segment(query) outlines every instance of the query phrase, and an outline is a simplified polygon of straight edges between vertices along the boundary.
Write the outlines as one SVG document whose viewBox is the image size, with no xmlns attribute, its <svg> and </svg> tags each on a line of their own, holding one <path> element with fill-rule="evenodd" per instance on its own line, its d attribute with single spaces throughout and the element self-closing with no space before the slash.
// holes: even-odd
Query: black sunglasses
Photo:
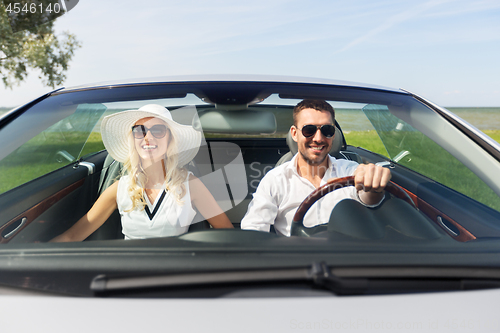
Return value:
<svg viewBox="0 0 500 333">
<path fill-rule="evenodd" d="M 155 125 L 150 128 L 148 128 L 143 125 L 136 125 L 132 127 L 132 133 L 135 139 L 142 139 L 146 136 L 148 131 L 156 138 L 159 139 L 164 138 L 168 130 L 166 126 L 161 124 L 156 124 L 158 125 Z"/>
<path fill-rule="evenodd" d="M 327 138 L 330 138 L 334 136 L 335 132 L 335 126 L 326 124 L 328 125 L 307 125 L 303 126 L 301 130 L 304 137 L 308 138 L 314 136 L 319 128 L 320 132 Z"/>
</svg>

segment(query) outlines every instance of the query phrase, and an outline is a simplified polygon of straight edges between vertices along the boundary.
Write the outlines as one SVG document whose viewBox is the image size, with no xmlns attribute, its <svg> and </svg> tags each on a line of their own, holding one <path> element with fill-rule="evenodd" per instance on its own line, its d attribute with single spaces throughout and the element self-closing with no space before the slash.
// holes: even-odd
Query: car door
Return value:
<svg viewBox="0 0 500 333">
<path fill-rule="evenodd" d="M 89 209 L 95 199 L 100 173 L 106 152 L 94 154 L 82 159 L 82 155 L 88 155 L 89 138 L 94 128 L 106 109 L 103 104 L 74 104 L 48 97 L 30 104 L 4 116 L 0 123 L 0 139 L 3 144 L 0 148 L 0 243 L 21 243 L 47 241 L 70 226 Z M 103 146 L 99 139 L 97 144 L 89 150 L 100 150 Z"/>
<path fill-rule="evenodd" d="M 362 109 L 376 131 L 393 163 L 389 164 L 392 171 L 393 180 L 404 187 L 417 204 L 418 208 L 455 239 L 465 241 L 488 237 L 498 237 L 500 233 L 500 196 L 494 191 L 495 185 L 491 180 L 497 177 L 499 168 L 498 161 L 488 168 L 488 173 L 484 173 L 479 166 L 483 166 L 489 161 L 481 151 L 480 147 L 473 144 L 461 134 L 453 134 L 457 131 L 430 110 L 416 103 L 411 108 L 391 107 L 369 104 Z M 439 130 L 429 131 L 426 126 L 439 126 Z M 451 135 L 455 135 L 453 140 L 447 137 Z M 362 155 L 367 155 L 362 151 L 358 151 Z"/>
</svg>

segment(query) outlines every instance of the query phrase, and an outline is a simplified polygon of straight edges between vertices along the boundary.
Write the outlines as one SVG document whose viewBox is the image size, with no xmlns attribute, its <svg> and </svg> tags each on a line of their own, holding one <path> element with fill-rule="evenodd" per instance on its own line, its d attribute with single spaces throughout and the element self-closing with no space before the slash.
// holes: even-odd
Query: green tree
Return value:
<svg viewBox="0 0 500 333">
<path fill-rule="evenodd" d="M 5 87 L 11 87 L 25 80 L 28 74 L 27 70 L 30 68 L 40 71 L 39 77 L 46 86 L 54 87 L 62 84 L 66 77 L 65 73 L 68 69 L 68 65 L 74 54 L 75 50 L 82 46 L 73 34 L 65 32 L 58 36 L 54 35 L 53 20 L 41 25 L 30 27 L 24 30 L 13 33 L 4 3 L 0 1 L 0 72 Z"/>
</svg>

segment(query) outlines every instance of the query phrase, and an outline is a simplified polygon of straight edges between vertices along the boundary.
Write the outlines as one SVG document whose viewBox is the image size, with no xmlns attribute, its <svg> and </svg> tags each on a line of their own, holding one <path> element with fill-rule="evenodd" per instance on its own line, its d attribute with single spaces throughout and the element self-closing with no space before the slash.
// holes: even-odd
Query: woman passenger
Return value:
<svg viewBox="0 0 500 333">
<path fill-rule="evenodd" d="M 133 239 L 172 236 L 183 234 L 187 231 L 196 213 L 194 206 L 214 228 L 233 228 L 231 223 L 208 190 L 201 181 L 183 167 L 197 155 L 201 139 L 201 133 L 188 126 L 173 121 L 171 114 L 164 106 L 149 104 L 137 110 L 124 111 L 105 117 L 102 122 L 101 129 L 103 142 L 108 152 L 116 161 L 124 163 L 124 173 L 119 180 L 105 190 L 86 215 L 64 233 L 54 238 L 51 242 L 81 241 L 85 239 L 101 226 L 117 208 L 121 216 L 122 228 L 125 239 Z"/>
</svg>

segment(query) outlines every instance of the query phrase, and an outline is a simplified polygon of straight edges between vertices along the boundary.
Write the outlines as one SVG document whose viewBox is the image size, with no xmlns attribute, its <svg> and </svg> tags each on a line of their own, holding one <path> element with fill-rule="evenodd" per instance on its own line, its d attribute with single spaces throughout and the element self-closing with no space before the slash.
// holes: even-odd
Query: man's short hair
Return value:
<svg viewBox="0 0 500 333">
<path fill-rule="evenodd" d="M 335 122 L 335 112 L 333 108 L 330 104 L 323 100 L 317 100 L 305 99 L 299 103 L 294 107 L 293 114 L 293 120 L 295 127 L 297 124 L 297 116 L 299 112 L 305 109 L 312 109 L 320 111 L 326 111 L 330 112 L 331 116 L 333 122 Z"/>
</svg>

